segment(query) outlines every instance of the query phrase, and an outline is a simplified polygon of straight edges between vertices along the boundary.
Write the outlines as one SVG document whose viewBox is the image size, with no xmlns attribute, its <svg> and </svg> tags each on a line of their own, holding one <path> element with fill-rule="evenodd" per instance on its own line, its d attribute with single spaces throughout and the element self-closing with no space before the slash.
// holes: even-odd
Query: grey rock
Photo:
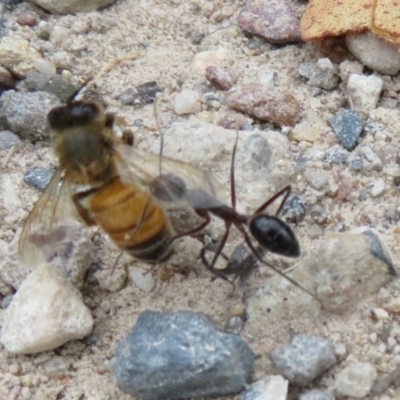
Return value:
<svg viewBox="0 0 400 400">
<path fill-rule="evenodd" d="M 40 91 L 52 93 L 65 103 L 75 91 L 76 87 L 71 83 L 64 79 L 61 75 L 53 74 L 49 74 L 37 72 L 28 72 L 25 80 L 25 84 L 28 90 L 33 91 Z"/>
<path fill-rule="evenodd" d="M 21 143 L 20 139 L 12 132 L 7 130 L 0 132 L 0 150 L 8 149 Z"/>
<path fill-rule="evenodd" d="M 370 147 L 363 147 L 362 152 L 366 160 L 365 165 L 366 170 L 371 171 L 378 171 L 378 172 L 382 171 L 383 166 L 382 161 L 376 151 Z"/>
<path fill-rule="evenodd" d="M 298 222 L 302 221 L 306 213 L 306 207 L 299 196 L 295 195 L 289 197 L 285 203 L 282 209 L 282 214 L 288 222 Z"/>
<path fill-rule="evenodd" d="M 255 382 L 241 395 L 240 400 L 286 400 L 288 391 L 288 381 L 281 376 L 277 375 L 268 375 L 260 380 Z"/>
<path fill-rule="evenodd" d="M 272 361 L 275 372 L 284 376 L 293 384 L 301 386 L 306 386 L 336 363 L 336 359 L 331 345 L 328 340 L 306 334 L 299 334 L 292 337 L 289 344 L 273 350 L 268 354 Z"/>
<path fill-rule="evenodd" d="M 24 182 L 30 186 L 42 191 L 45 189 L 52 177 L 55 172 L 55 169 L 49 168 L 34 167 L 27 171 L 24 175 Z"/>
<path fill-rule="evenodd" d="M 354 147 L 357 139 L 361 133 L 362 129 L 362 124 L 361 120 L 357 111 L 353 110 L 340 110 L 330 121 L 331 125 L 338 138 L 339 142 L 346 148 L 351 151 Z"/>
<path fill-rule="evenodd" d="M 339 80 L 338 74 L 338 70 L 337 66 L 334 66 L 331 61 L 327 58 L 322 58 L 318 60 L 318 61 L 312 71 L 312 73 L 308 84 L 326 90 L 331 90 L 335 88 L 338 84 Z"/>
<path fill-rule="evenodd" d="M 46 118 L 50 109 L 61 104 L 60 100 L 53 94 L 45 92 L 37 92 L 31 93 L 11 91 L 4 92 L 0 98 L 0 129 L 9 129 L 22 138 L 34 141 L 39 141 L 48 138 Z"/>
<path fill-rule="evenodd" d="M 363 168 L 363 160 L 360 158 L 358 157 L 353 160 L 352 160 L 351 164 L 351 168 L 355 171 L 361 171 Z"/>
<path fill-rule="evenodd" d="M 250 377 L 254 361 L 254 354 L 247 345 L 240 337 L 219 332 L 204 314 L 185 311 L 170 313 L 165 313 L 153 311 L 145 311 L 139 317 L 136 324 L 117 348 L 116 353 L 115 373 L 119 387 L 124 392 L 145 400 L 181 399 L 200 396 L 221 396 L 239 392 L 244 389 Z"/>
<path fill-rule="evenodd" d="M 313 70 L 315 66 L 315 63 L 311 62 L 304 62 L 299 65 L 299 69 L 298 70 L 299 75 L 305 78 L 310 79 L 313 73 Z"/>
<path fill-rule="evenodd" d="M 332 164 L 346 165 L 348 164 L 348 160 L 350 153 L 338 145 L 337 145 L 328 149 L 325 156 L 327 161 Z"/>
<path fill-rule="evenodd" d="M 246 3 L 238 18 L 239 25 L 244 31 L 264 37 L 268 41 L 274 43 L 283 43 L 296 41 L 300 41 L 300 36 L 299 21 L 292 10 L 288 1 L 284 0 L 251 0 Z"/>
<path fill-rule="evenodd" d="M 361 33 L 349 33 L 346 37 L 346 43 L 350 52 L 365 65 L 373 70 L 383 74 L 394 75 L 400 70 L 400 55 L 396 46 L 383 39 L 378 38 L 369 31 Z"/>
<path fill-rule="evenodd" d="M 119 99 L 123 105 L 132 105 L 138 108 L 145 106 L 147 104 L 152 104 L 154 101 L 158 93 L 162 92 L 162 90 L 155 81 L 152 81 L 139 85 L 134 88 L 130 88 L 125 91 L 119 95 Z"/>
<path fill-rule="evenodd" d="M 331 391 L 327 390 L 310 390 L 300 395 L 299 400 L 335 400 L 335 397 Z"/>
</svg>

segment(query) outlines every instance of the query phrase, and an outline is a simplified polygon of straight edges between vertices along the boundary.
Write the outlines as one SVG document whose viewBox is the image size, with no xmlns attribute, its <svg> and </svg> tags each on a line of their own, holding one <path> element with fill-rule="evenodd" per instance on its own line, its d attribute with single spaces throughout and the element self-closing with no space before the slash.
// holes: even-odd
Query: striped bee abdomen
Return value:
<svg viewBox="0 0 400 400">
<path fill-rule="evenodd" d="M 83 207 L 89 210 L 92 218 L 110 237 L 121 249 L 126 251 L 135 258 L 148 262 L 157 262 L 167 259 L 172 251 L 172 246 L 170 241 L 172 237 L 172 231 L 163 209 L 157 206 L 151 199 L 150 195 L 132 185 L 126 186 L 118 177 L 109 181 L 80 201 Z"/>
</svg>

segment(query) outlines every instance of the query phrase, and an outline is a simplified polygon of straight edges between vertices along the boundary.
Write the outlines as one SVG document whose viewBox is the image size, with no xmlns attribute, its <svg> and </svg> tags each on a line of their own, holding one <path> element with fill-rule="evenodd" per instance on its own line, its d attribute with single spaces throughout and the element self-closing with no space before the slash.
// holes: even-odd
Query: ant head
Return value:
<svg viewBox="0 0 400 400">
<path fill-rule="evenodd" d="M 300 247 L 296 237 L 291 229 L 285 222 L 274 216 L 269 216 L 264 214 L 260 214 L 252 218 L 249 224 L 249 228 L 251 233 L 261 246 L 274 253 L 290 257 L 296 257 L 300 255 Z"/>
</svg>

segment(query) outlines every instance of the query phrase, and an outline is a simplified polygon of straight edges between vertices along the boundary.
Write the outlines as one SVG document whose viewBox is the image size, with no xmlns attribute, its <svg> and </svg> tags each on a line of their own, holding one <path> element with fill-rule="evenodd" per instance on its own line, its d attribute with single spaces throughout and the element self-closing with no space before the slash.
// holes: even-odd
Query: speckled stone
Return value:
<svg viewBox="0 0 400 400">
<path fill-rule="evenodd" d="M 329 121 L 333 129 L 337 136 L 339 141 L 343 146 L 349 150 L 352 150 L 354 147 L 358 138 L 362 131 L 362 124 L 361 120 L 357 111 L 353 110 L 341 110 Z"/>
</svg>

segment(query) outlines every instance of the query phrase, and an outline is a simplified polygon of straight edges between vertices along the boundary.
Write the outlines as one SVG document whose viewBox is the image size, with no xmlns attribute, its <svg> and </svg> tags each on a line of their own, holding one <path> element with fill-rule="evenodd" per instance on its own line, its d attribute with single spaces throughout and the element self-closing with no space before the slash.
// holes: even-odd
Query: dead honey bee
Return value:
<svg viewBox="0 0 400 400">
<path fill-rule="evenodd" d="M 55 247 L 67 235 L 73 222 L 65 223 L 77 217 L 89 226 L 97 225 L 105 231 L 118 247 L 139 260 L 151 263 L 157 263 L 165 260 L 172 254 L 174 234 L 165 209 L 161 203 L 176 207 L 177 203 L 165 198 L 171 185 L 163 189 L 163 180 L 157 180 L 161 163 L 160 156 L 133 147 L 129 136 L 118 138 L 113 133 L 114 116 L 106 113 L 100 104 L 74 100 L 81 88 L 69 100 L 66 105 L 53 108 L 49 113 L 47 119 L 51 133 L 54 150 L 59 160 L 59 166 L 40 199 L 31 212 L 24 226 L 19 243 L 19 250 L 22 260 L 32 263 L 32 258 L 49 261 L 51 247 Z M 207 193 L 213 198 L 217 199 L 219 195 L 216 189 L 219 185 L 213 177 L 189 165 L 162 156 L 162 169 L 185 182 L 185 187 Z"/>
</svg>

